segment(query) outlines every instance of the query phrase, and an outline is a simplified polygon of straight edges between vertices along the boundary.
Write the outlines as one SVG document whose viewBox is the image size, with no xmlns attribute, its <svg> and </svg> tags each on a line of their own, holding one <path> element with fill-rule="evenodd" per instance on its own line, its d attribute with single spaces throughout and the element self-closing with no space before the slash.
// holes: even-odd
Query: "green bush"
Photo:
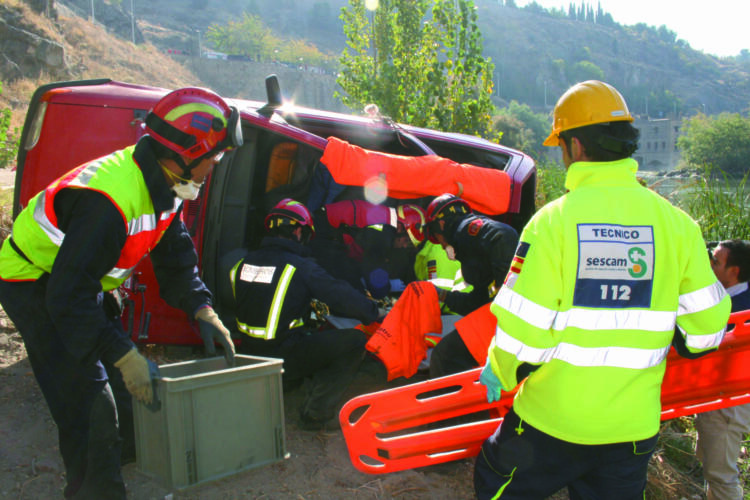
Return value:
<svg viewBox="0 0 750 500">
<path fill-rule="evenodd" d="M 705 241 L 719 241 L 724 239 L 739 238 L 746 239 L 750 238 L 750 203 L 747 183 L 749 172 L 739 179 L 728 177 L 724 171 L 707 169 L 706 174 L 695 178 L 690 182 L 685 184 L 670 197 L 671 201 L 691 215 L 700 224 Z"/>
<path fill-rule="evenodd" d="M 17 156 L 20 139 L 18 128 L 14 128 L 13 132 L 10 132 L 12 111 L 6 107 L 0 110 L 0 168 L 4 168 L 15 162 Z M 0 95 L 2 92 L 2 84 L 0 81 Z"/>
<path fill-rule="evenodd" d="M 565 182 L 566 170 L 562 164 L 548 160 L 544 160 L 537 163 L 537 173 L 538 177 L 536 198 L 535 202 L 537 210 L 538 209 L 566 193 Z"/>
</svg>

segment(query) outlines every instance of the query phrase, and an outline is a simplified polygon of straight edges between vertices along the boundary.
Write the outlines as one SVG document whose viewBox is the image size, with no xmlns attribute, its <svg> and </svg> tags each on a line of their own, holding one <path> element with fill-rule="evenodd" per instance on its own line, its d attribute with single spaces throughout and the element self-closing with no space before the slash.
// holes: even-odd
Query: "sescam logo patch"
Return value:
<svg viewBox="0 0 750 500">
<path fill-rule="evenodd" d="M 573 302 L 574 306 L 610 308 L 650 307 L 654 272 L 654 243 L 652 226 L 627 226 L 608 224 L 581 224 L 577 225 L 579 257 Z"/>
</svg>

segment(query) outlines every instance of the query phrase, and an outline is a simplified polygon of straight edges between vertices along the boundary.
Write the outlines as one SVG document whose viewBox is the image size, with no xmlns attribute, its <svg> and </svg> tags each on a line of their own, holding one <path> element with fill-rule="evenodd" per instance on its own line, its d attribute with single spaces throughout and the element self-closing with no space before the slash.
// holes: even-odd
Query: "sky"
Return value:
<svg viewBox="0 0 750 500">
<path fill-rule="evenodd" d="M 632 25 L 640 22 L 656 27 L 664 25 L 676 34 L 678 39 L 683 39 L 694 49 L 718 56 L 734 56 L 739 54 L 742 49 L 750 49 L 750 0 L 710 0 L 703 2 L 684 0 L 584 0 L 596 10 L 599 1 L 603 10 L 611 14 L 615 22 L 622 25 Z M 546 8 L 554 8 L 563 9 L 566 13 L 571 2 L 575 5 L 580 5 L 583 0 L 535 0 L 538 4 Z M 522 7 L 533 0 L 516 0 L 516 5 Z"/>
</svg>

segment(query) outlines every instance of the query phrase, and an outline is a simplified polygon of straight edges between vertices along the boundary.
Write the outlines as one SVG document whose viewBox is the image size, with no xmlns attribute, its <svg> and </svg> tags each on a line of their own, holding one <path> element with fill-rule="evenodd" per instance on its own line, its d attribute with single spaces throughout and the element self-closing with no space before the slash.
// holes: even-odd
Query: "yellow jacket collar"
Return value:
<svg viewBox="0 0 750 500">
<path fill-rule="evenodd" d="M 571 191 L 579 187 L 590 185 L 622 185 L 624 182 L 631 181 L 637 184 L 636 173 L 638 169 L 638 164 L 633 158 L 628 158 L 610 162 L 575 162 L 570 165 L 566 176 L 565 187 Z"/>
</svg>

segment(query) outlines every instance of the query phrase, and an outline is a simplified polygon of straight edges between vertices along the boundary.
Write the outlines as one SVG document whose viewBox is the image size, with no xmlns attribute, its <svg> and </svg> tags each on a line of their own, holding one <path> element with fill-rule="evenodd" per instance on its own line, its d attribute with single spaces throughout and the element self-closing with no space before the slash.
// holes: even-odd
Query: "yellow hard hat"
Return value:
<svg viewBox="0 0 750 500">
<path fill-rule="evenodd" d="M 608 84 L 597 80 L 589 80 L 575 85 L 566 91 L 558 100 L 554 109 L 552 131 L 542 145 L 547 146 L 559 146 L 559 133 L 567 130 L 594 124 L 618 121 L 627 121 L 631 122 L 635 119 L 630 113 L 623 97 L 615 88 Z"/>
</svg>

